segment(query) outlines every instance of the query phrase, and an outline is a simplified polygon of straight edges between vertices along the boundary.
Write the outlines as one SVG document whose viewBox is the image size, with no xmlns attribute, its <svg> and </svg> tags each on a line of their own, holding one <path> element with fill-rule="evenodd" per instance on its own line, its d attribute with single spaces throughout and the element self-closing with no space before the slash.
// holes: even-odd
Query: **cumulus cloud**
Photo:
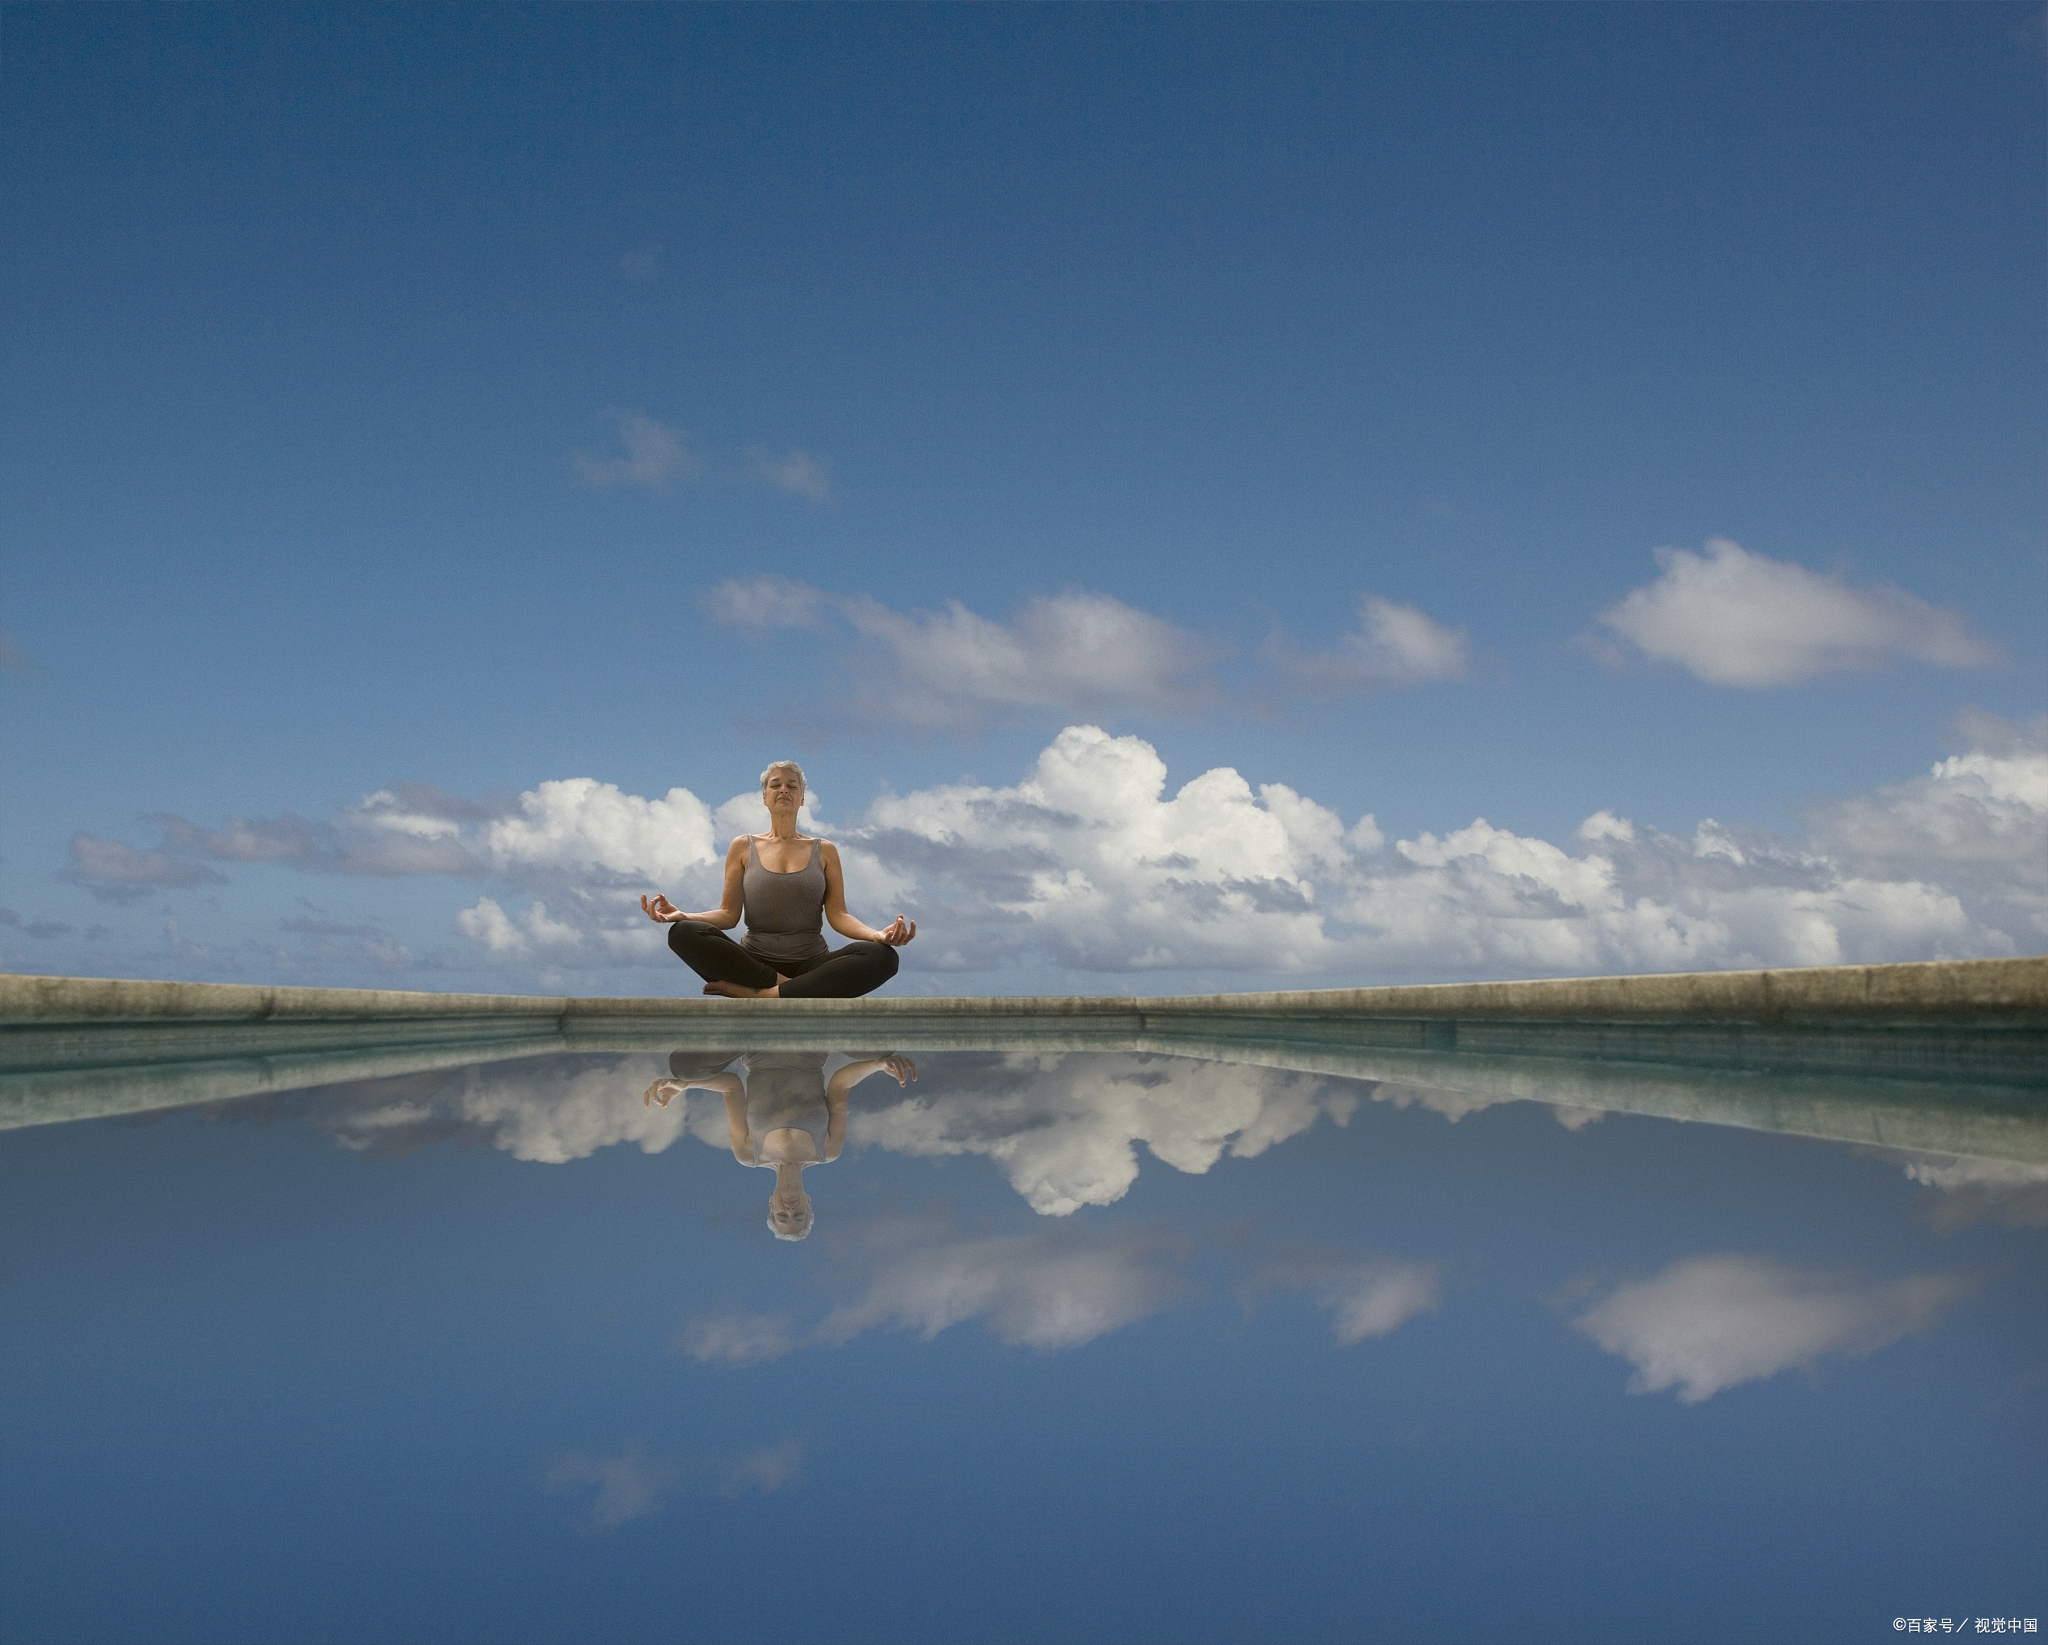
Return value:
<svg viewBox="0 0 2048 1645">
<path fill-rule="evenodd" d="M 1861 1357 L 1930 1326 L 1976 1285 L 1970 1277 L 1952 1274 L 1918 1274 L 1887 1284 L 1869 1284 L 1840 1273 L 1802 1271 L 1767 1259 L 1733 1256 L 1682 1259 L 1649 1281 L 1620 1286 L 1572 1322 L 1577 1329 L 1636 1368 L 1627 1391 L 1650 1394 L 1675 1387 L 1681 1403 L 1696 1404 L 1728 1388 L 1794 1368 L 1811 1369 L 1828 1356 Z"/>
<path fill-rule="evenodd" d="M 1366 1256 L 1350 1252 L 1295 1249 L 1271 1253 L 1259 1264 L 1241 1293 L 1249 1300 L 1274 1291 L 1305 1291 L 1333 1317 L 1333 1337 L 1342 1346 L 1389 1334 L 1414 1318 L 1437 1310 L 1441 1302 L 1441 1274 L 1437 1265 Z"/>
<path fill-rule="evenodd" d="M 556 1460 L 547 1471 L 546 1482 L 549 1491 L 595 1486 L 584 1529 L 598 1532 L 609 1531 L 654 1512 L 676 1481 L 677 1470 L 668 1463 L 650 1459 L 635 1447 L 614 1456 L 598 1457 L 573 1452 Z"/>
<path fill-rule="evenodd" d="M 576 472 L 587 484 L 604 489 L 628 483 L 659 491 L 666 490 L 672 481 L 695 479 L 703 472 L 703 462 L 689 447 L 684 430 L 664 424 L 640 412 L 620 412 L 612 417 L 625 455 L 601 457 L 579 452 L 572 458 Z"/>
<path fill-rule="evenodd" d="M 731 579 L 708 592 L 702 603 L 715 618 L 736 626 L 806 626 L 830 614 L 866 643 L 862 674 L 850 685 L 850 711 L 856 719 L 888 722 L 919 730 L 968 730 L 990 716 L 1035 709 L 1094 710 L 1109 707 L 1182 711 L 1215 695 L 1207 671 L 1215 649 L 1171 623 L 1102 594 L 1080 591 L 1029 600 L 1008 623 L 981 617 L 956 601 L 935 612 L 897 612 L 868 597 L 833 596 L 785 578 Z"/>
<path fill-rule="evenodd" d="M 1358 627 L 1343 636 L 1335 650 L 1326 652 L 1302 650 L 1277 632 L 1267 643 L 1266 654 L 1298 690 L 1313 695 L 1363 694 L 1463 678 L 1468 668 L 1469 643 L 1465 631 L 1442 626 L 1420 610 L 1373 595 L 1363 600 Z"/>
<path fill-rule="evenodd" d="M 779 453 L 760 446 L 749 447 L 746 455 L 747 473 L 758 483 L 820 503 L 829 502 L 831 495 L 829 464 L 799 449 L 792 448 Z"/>
<path fill-rule="evenodd" d="M 1013 785 L 945 784 L 884 797 L 839 827 L 810 816 L 841 848 L 851 906 L 871 918 L 902 910 L 924 927 L 911 967 L 948 973 L 1030 970 L 1087 973 L 1346 977 L 1611 973 L 1964 957 L 2036 951 L 2048 936 L 2048 748 L 2026 731 L 1938 762 L 1922 778 L 1816 809 L 1806 838 L 1790 841 L 1709 819 L 1678 835 L 1598 810 L 1564 843 L 1518 834 L 1485 821 L 1388 842 L 1371 815 L 1348 820 L 1308 795 L 1219 766 L 1171 788 L 1166 764 L 1147 741 L 1078 724 L 1060 732 Z M 670 965 L 634 894 L 656 888 L 697 907 L 717 895 L 720 842 L 759 817 L 753 794 L 713 807 L 683 787 L 651 799 L 579 776 L 486 804 L 397 783 L 325 818 L 234 819 L 216 829 L 165 816 L 153 850 L 79 836 L 69 877 L 117 900 L 217 879 L 213 864 L 264 862 L 326 874 L 454 876 L 487 882 L 451 920 L 484 964 Z M 789 593 L 750 588 L 758 609 Z"/>
<path fill-rule="evenodd" d="M 1789 685 L 1830 673 L 1878 668 L 1900 657 L 1951 668 L 1985 667 L 2001 660 L 1997 649 L 1971 633 L 1962 617 L 1888 585 L 1857 589 L 1839 576 L 1753 554 L 1730 540 L 1717 538 L 1706 543 L 1704 555 L 1669 547 L 1654 551 L 1663 574 L 1599 614 L 1598 621 L 1646 659 L 1676 664 L 1708 684 L 1751 688 Z"/>
</svg>

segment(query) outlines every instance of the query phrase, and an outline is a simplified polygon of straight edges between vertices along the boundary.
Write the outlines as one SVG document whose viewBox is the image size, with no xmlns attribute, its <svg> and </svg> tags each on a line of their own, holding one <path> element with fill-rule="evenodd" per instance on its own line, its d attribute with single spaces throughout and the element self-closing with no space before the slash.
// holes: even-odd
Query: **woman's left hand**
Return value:
<svg viewBox="0 0 2048 1645">
<path fill-rule="evenodd" d="M 884 930 L 876 932 L 872 940 L 893 946 L 902 946 L 910 942 L 916 934 L 916 921 L 907 921 L 900 913 L 891 926 Z"/>
</svg>

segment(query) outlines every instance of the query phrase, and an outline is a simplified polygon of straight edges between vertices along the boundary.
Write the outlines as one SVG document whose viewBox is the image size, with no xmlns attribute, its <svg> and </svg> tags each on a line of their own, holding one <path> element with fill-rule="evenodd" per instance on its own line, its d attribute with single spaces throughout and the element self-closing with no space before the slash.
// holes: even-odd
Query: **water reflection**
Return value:
<svg viewBox="0 0 2048 1645">
<path fill-rule="evenodd" d="M 729 1148 L 740 1165 L 773 1169 L 777 1181 L 769 1199 L 768 1226 L 779 1240 L 800 1241 L 811 1232 L 815 1211 L 803 1185 L 803 1170 L 839 1159 L 845 1142 L 849 1092 L 870 1075 L 887 1072 L 902 1087 L 918 1076 L 914 1061 L 894 1054 L 848 1061 L 827 1078 L 825 1052 L 787 1051 L 752 1052 L 736 1058 L 713 1052 L 679 1050 L 670 1054 L 670 1077 L 654 1080 L 643 1094 L 642 1104 L 665 1107 L 683 1092 L 694 1089 L 719 1094 L 724 1104 Z M 730 1071 L 736 1061 L 744 1073 Z"/>
<path fill-rule="evenodd" d="M 574 1564 L 581 1594 L 649 1573 L 649 1614 L 675 1597 L 657 1548 L 691 1548 L 691 1596 L 744 1634 L 759 1549 L 801 1537 L 821 1575 L 805 1631 L 834 1636 L 836 1594 L 886 1571 L 896 1603 L 995 1547 L 1028 1547 L 1020 1593 L 1048 1566 L 1144 1572 L 1179 1558 L 1197 1595 L 1171 1637 L 1272 1637 L 1241 1596 L 1278 1568 L 1299 1588 L 1349 1580 L 1364 1549 L 1385 1555 L 1378 1575 L 1429 1560 L 1434 1596 L 1509 1564 L 1548 1571 L 1577 1559 L 1583 1591 L 1697 1545 L 1722 1569 L 1819 1564 L 1870 1543 L 1873 1571 L 1939 1574 L 2010 1543 L 2007 1574 L 2038 1564 L 2045 1165 L 1879 1149 L 1487 1093 L 1460 1067 L 1413 1061 L 1404 1080 L 1137 1050 L 857 1051 L 712 1045 L 515 1055 L 106 1121 L 0 1131 L 0 1304 L 12 1329 L 0 1389 L 18 1434 L 0 1490 L 12 1544 L 83 1499 L 66 1533 L 134 1564 L 169 1533 L 106 1505 L 151 1500 L 210 1530 L 221 1501 L 289 1502 L 302 1548 L 342 1547 L 356 1569 L 393 1554 L 366 1526 L 462 1525 L 543 1575 Z M 318 1490 L 290 1499 L 272 1459 L 307 1407 L 319 1410 Z M 1019 1638 L 1079 1633 L 1075 1611 L 1035 1616 Z M 10 1637 L 149 1637 L 141 1629 L 0 1630 Z M 507 1623 L 488 1637 L 605 1637 L 601 1626 L 524 1632 Z M 1479 1615 L 1421 1638 L 1501 1636 Z M 1932 1088 L 1908 1132 L 1934 1133 L 1944 1093 Z M 150 1443 L 108 1443 L 109 1413 Z M 432 1581 L 475 1555 L 464 1546 L 433 1562 Z M 1789 1096 L 1756 1078 L 1756 1109 Z"/>
</svg>

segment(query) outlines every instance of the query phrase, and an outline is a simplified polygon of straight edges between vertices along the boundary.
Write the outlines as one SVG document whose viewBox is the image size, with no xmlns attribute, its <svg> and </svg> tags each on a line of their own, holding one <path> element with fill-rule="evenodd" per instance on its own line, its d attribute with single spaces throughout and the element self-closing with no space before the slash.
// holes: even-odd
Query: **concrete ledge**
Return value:
<svg viewBox="0 0 2048 1645">
<path fill-rule="evenodd" d="M 1136 1024 L 1178 1017 L 1340 1020 L 1359 1017 L 1540 1022 L 1959 1022 L 2048 1027 L 2048 957 L 1171 997 L 1074 996 L 925 998 L 882 996 L 857 1000 L 727 1001 L 698 996 L 633 998 L 448 994 L 75 978 L 0 974 L 0 1031 L 60 1024 L 464 1020 L 501 1031 L 507 1018 L 550 1020 L 561 1027 L 634 1018 L 728 1023 L 743 1033 L 772 1019 L 885 1024 L 905 1018 L 1050 1018 Z"/>
</svg>

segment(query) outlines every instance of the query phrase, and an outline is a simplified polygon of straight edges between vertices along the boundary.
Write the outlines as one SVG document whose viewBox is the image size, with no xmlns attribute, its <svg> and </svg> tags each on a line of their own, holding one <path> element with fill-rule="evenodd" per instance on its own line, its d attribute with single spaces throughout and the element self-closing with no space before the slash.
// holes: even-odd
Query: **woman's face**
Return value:
<svg viewBox="0 0 2048 1645">
<path fill-rule="evenodd" d="M 772 816 L 784 814 L 795 815 L 801 808 L 804 798 L 804 788 L 801 781 L 789 773 L 776 772 L 771 774 L 763 788 L 764 803 Z"/>
<path fill-rule="evenodd" d="M 808 1196 L 800 1190 L 793 1192 L 779 1190 L 770 1196 L 769 1218 L 776 1231 L 786 1236 L 795 1235 L 808 1228 L 813 1214 Z"/>
</svg>

